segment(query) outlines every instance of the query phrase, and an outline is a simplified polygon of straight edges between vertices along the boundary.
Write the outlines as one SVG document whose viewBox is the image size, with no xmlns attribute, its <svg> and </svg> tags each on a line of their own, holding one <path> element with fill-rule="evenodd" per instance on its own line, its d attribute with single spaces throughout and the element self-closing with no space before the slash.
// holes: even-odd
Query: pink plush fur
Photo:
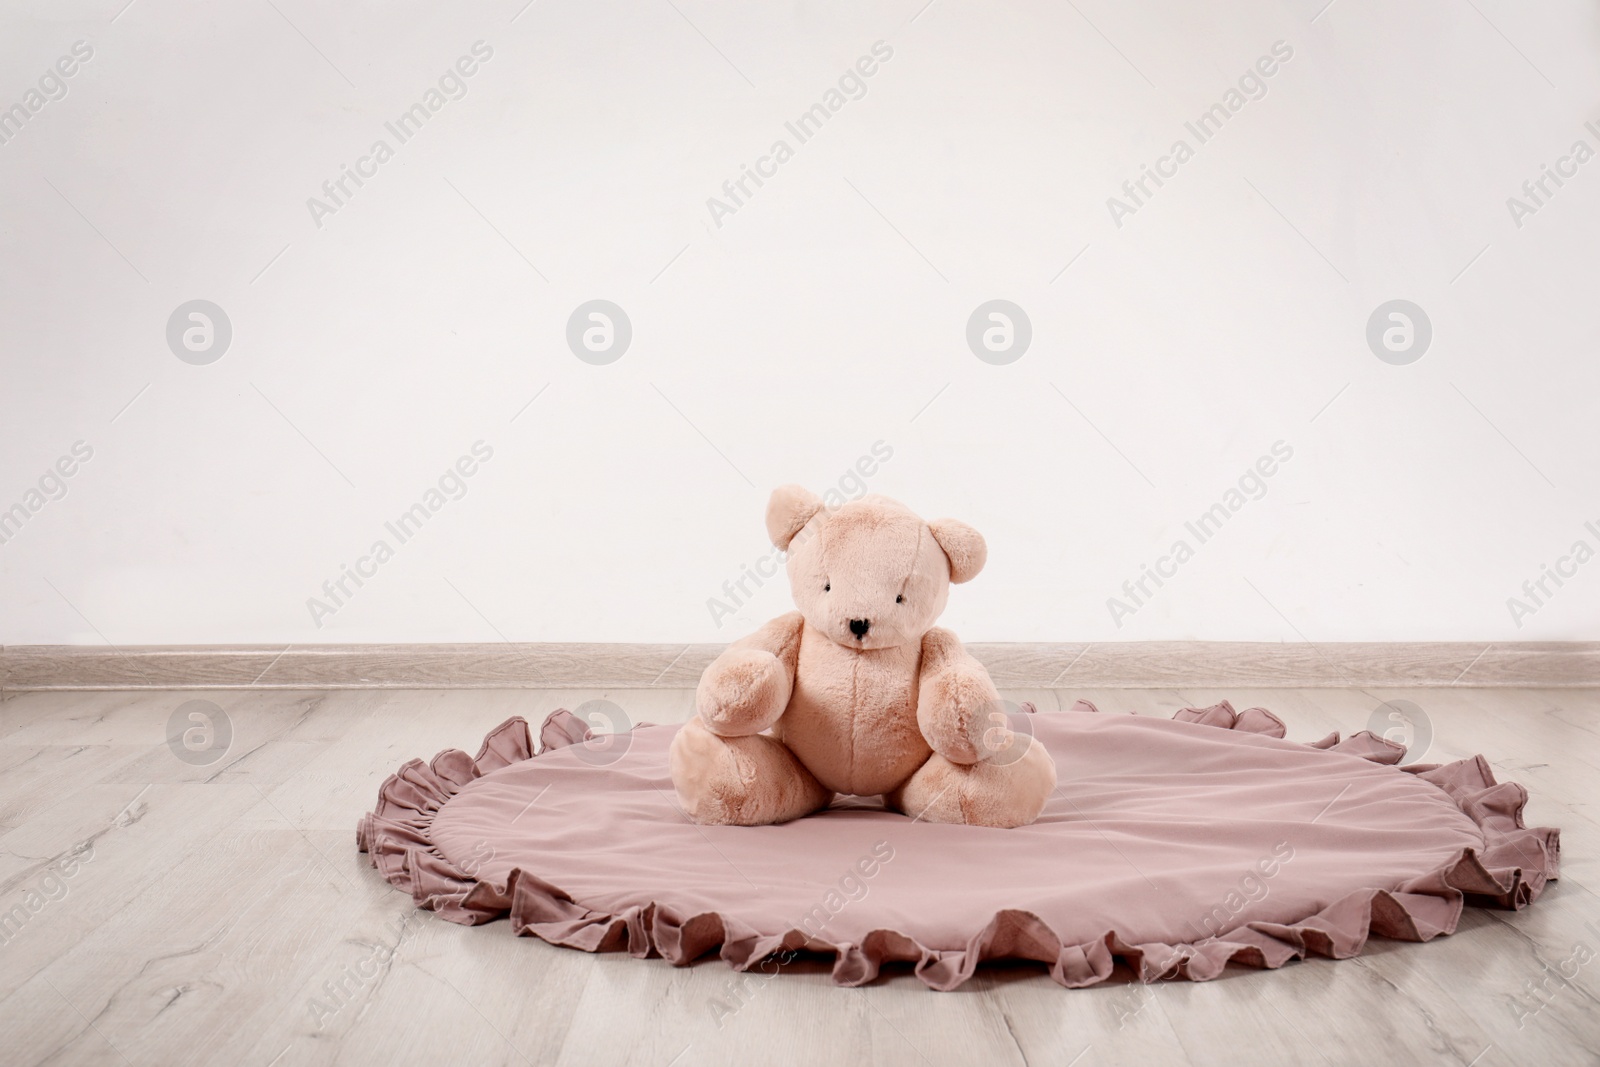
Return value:
<svg viewBox="0 0 1600 1067">
<path fill-rule="evenodd" d="M 705 824 L 759 825 L 783 822 L 820 810 L 838 793 L 883 797 L 894 809 L 928 821 L 1000 827 L 1023 826 L 1036 818 L 1056 783 L 1055 767 L 1042 745 L 1009 730 L 994 686 L 984 667 L 967 653 L 953 633 L 933 626 L 946 604 L 950 584 L 974 578 L 986 561 L 986 544 L 976 529 L 954 520 L 925 521 L 896 501 L 872 494 L 829 511 L 816 495 L 798 486 L 782 486 L 771 496 L 765 521 L 773 544 L 788 551 L 788 571 L 798 611 L 778 617 L 731 646 L 705 670 L 696 692 L 697 715 L 679 731 L 670 752 L 670 768 L 679 799 L 690 817 Z"/>
</svg>

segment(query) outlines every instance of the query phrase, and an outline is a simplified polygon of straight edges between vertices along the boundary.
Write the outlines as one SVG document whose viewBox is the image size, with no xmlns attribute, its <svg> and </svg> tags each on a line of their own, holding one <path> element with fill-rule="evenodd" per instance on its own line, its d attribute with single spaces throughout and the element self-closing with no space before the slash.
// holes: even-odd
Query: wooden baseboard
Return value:
<svg viewBox="0 0 1600 1067">
<path fill-rule="evenodd" d="M 124 689 L 529 688 L 690 688 L 723 645 L 502 643 L 498 644 L 101 647 L 97 646 L 11 646 L 0 648 L 0 689 L 7 691 Z M 1546 643 L 1366 643 L 1142 642 L 1138 643 L 975 643 L 969 646 L 1002 688 L 1435 687 L 1600 687 L 1600 642 Z"/>
</svg>

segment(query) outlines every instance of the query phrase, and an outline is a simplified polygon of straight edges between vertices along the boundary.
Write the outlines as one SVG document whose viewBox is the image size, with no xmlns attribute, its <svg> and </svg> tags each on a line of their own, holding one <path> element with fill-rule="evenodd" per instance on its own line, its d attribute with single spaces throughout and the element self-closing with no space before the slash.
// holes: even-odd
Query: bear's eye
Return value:
<svg viewBox="0 0 1600 1067">
<path fill-rule="evenodd" d="M 824 592 L 827 592 L 831 591 L 831 583 L 825 583 Z"/>
<path fill-rule="evenodd" d="M 904 603 L 904 598 L 903 594 L 901 595 L 897 595 L 896 599 L 896 603 Z"/>
</svg>

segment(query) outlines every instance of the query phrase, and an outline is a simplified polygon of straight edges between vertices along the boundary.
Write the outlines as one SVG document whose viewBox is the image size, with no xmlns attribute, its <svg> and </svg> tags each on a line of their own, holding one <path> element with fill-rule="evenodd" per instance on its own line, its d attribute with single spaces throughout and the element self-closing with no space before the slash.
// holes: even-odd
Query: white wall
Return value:
<svg viewBox="0 0 1600 1067">
<path fill-rule="evenodd" d="M 1600 562 L 1590 562 L 1515 622 L 1506 602 L 1580 540 L 1600 549 L 1596 255 L 1600 161 L 1589 161 L 1518 225 L 1506 201 L 1581 140 L 1600 149 L 1596 10 L 1575 0 L 1527 8 L 1510 0 L 1189 4 L 903 2 L 888 4 L 597 3 L 331 4 L 95 1 L 10 5 L 0 37 L 0 108 L 16 103 L 80 39 L 94 54 L 0 151 L 0 312 L 4 365 L 0 506 L 43 504 L 0 548 L 0 641 L 84 643 L 727 639 L 789 605 L 780 579 L 717 626 L 707 602 L 764 553 L 764 500 L 776 483 L 834 484 L 879 441 L 892 449 L 869 488 L 974 523 L 989 536 L 990 568 L 954 596 L 945 620 L 972 640 L 1600 639 Z M 1116 625 L 1106 602 L 1159 557 L 1277 441 L 1294 455 L 1166 585 Z M 616 301 L 632 319 L 632 346 L 611 365 L 583 363 L 565 345 L 567 316 L 594 297 Z M 1026 309 L 1034 340 L 1011 365 L 982 363 L 966 346 L 967 317 L 992 297 Z M 1434 338 L 1419 362 L 1382 363 L 1365 340 L 1369 314 L 1396 297 L 1425 308 Z M 191 366 L 168 350 L 167 318 L 196 297 L 223 307 L 234 335 L 220 360 Z M 384 529 L 479 440 L 494 453 L 407 545 Z M 479 40 L 494 53 L 408 144 L 384 129 Z M 784 129 L 880 40 L 894 53 L 807 144 Z M 1293 54 L 1207 144 L 1185 129 L 1278 42 Z M 382 537 L 396 554 L 319 628 L 307 600 Z M 382 137 L 396 153 L 319 228 L 306 201 Z M 1106 202 L 1181 137 L 1196 152 L 1119 227 Z M 706 202 L 781 137 L 796 151 L 734 214 L 714 220 Z M 54 501 L 26 493 L 79 440 L 94 451 Z"/>
</svg>

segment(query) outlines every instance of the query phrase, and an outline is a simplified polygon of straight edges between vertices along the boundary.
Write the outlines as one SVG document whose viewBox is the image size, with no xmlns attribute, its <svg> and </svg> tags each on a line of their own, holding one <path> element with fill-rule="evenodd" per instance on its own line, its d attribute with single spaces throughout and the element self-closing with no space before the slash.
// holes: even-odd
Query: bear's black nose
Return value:
<svg viewBox="0 0 1600 1067">
<path fill-rule="evenodd" d="M 870 621 L 866 619 L 852 619 L 849 623 L 849 627 L 852 634 L 858 638 L 864 637 L 868 632 L 870 628 Z"/>
</svg>

